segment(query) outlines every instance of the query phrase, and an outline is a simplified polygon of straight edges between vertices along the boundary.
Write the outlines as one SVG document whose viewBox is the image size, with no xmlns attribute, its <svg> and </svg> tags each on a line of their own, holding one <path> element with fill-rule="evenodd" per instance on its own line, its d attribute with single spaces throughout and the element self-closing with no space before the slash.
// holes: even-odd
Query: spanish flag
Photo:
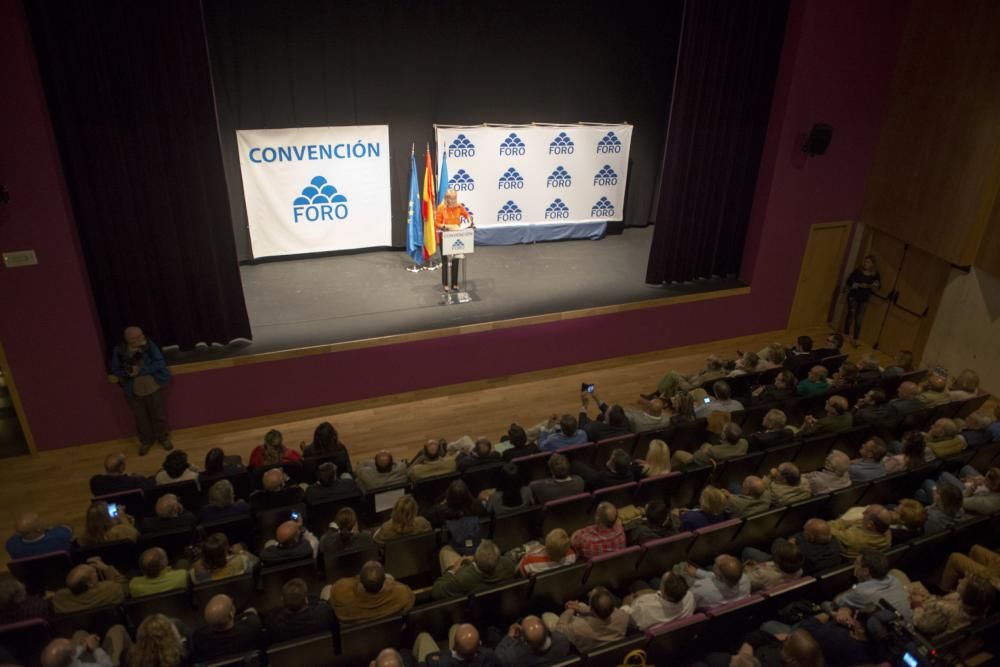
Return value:
<svg viewBox="0 0 1000 667">
<path fill-rule="evenodd" d="M 437 252 L 435 222 L 435 216 L 436 212 L 434 178 L 431 159 L 429 152 L 429 146 L 425 153 L 425 168 L 423 186 L 421 193 L 422 214 L 424 226 L 424 260 L 428 260 Z"/>
</svg>

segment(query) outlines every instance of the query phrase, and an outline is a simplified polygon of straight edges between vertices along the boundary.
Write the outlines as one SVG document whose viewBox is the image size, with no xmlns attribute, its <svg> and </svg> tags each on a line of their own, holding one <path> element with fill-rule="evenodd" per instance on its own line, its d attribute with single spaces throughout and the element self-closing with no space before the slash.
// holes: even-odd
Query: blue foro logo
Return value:
<svg viewBox="0 0 1000 667">
<path fill-rule="evenodd" d="M 618 184 L 618 175 L 612 168 L 610 165 L 605 165 L 594 175 L 593 186 L 613 186 Z"/>
<path fill-rule="evenodd" d="M 566 170 L 563 166 L 557 166 L 555 170 L 549 175 L 546 181 L 546 188 L 559 188 L 570 187 L 572 183 L 571 175 Z"/>
<path fill-rule="evenodd" d="M 524 186 L 524 179 L 512 166 L 498 178 L 498 189 L 504 190 L 515 189 L 522 189 Z"/>
<path fill-rule="evenodd" d="M 591 216 L 596 218 L 609 217 L 613 217 L 615 214 L 615 209 L 613 204 L 607 198 L 602 196 L 591 209 Z"/>
<path fill-rule="evenodd" d="M 293 202 L 293 221 L 297 223 L 304 220 L 308 222 L 342 220 L 348 216 L 347 198 L 342 194 L 322 176 L 315 176 L 302 191 L 300 196 L 296 197 Z"/>
<path fill-rule="evenodd" d="M 622 143 L 612 130 L 610 131 L 597 143 L 596 150 L 597 154 L 606 153 L 620 153 L 622 149 Z"/>
<path fill-rule="evenodd" d="M 497 217 L 497 222 L 522 221 L 522 211 L 514 201 L 509 200 L 498 210 Z"/>
<path fill-rule="evenodd" d="M 473 191 L 475 188 L 475 182 L 471 175 L 463 169 L 459 169 L 448 181 L 448 187 L 457 191 Z"/>
<path fill-rule="evenodd" d="M 560 132 L 549 145 L 548 154 L 555 154 L 559 155 L 564 154 L 573 154 L 575 149 L 575 144 L 566 132 Z"/>
<path fill-rule="evenodd" d="M 510 133 L 501 143 L 499 147 L 499 156 L 523 156 L 526 152 L 526 147 L 522 139 L 515 133 Z"/>
<path fill-rule="evenodd" d="M 456 158 L 457 157 L 474 157 L 476 153 L 476 146 L 463 134 L 459 134 L 452 142 L 449 146 L 447 151 L 448 157 Z"/>
<path fill-rule="evenodd" d="M 546 209 L 544 215 L 544 219 L 565 219 L 569 217 L 569 208 L 560 198 L 556 198 Z"/>
</svg>

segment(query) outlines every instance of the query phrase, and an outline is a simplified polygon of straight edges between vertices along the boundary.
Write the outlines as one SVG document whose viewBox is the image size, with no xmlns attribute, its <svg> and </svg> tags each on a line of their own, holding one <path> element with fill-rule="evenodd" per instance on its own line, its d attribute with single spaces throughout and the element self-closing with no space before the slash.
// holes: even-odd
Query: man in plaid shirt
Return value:
<svg viewBox="0 0 1000 667">
<path fill-rule="evenodd" d="M 601 502 L 597 507 L 595 515 L 595 524 L 579 529 L 573 533 L 571 540 L 572 547 L 579 557 L 589 560 L 595 556 L 616 551 L 626 548 L 626 539 L 623 527 L 618 519 L 617 509 L 611 502 Z"/>
</svg>

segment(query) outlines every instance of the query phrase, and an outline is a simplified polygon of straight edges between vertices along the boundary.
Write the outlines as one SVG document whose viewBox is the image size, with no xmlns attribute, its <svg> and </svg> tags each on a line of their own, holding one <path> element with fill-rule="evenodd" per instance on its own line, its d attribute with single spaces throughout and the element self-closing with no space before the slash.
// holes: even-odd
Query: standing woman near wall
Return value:
<svg viewBox="0 0 1000 667">
<path fill-rule="evenodd" d="M 844 334 L 850 336 L 852 345 L 857 348 L 864 314 L 869 299 L 872 293 L 880 288 L 880 279 L 873 256 L 869 255 L 864 258 L 861 268 L 853 271 L 848 278 L 845 287 L 847 291 L 847 310 L 844 328 Z"/>
</svg>

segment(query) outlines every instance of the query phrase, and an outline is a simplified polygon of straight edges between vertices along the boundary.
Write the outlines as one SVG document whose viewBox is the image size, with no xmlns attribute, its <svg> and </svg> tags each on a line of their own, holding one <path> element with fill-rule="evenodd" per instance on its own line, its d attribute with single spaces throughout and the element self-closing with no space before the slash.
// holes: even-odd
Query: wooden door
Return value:
<svg viewBox="0 0 1000 667">
<path fill-rule="evenodd" d="M 842 267 L 852 225 L 850 221 L 835 222 L 815 224 L 811 228 L 801 268 L 795 296 L 788 323 L 788 328 L 804 328 L 822 326 L 828 323 L 831 304 L 838 291 Z"/>
</svg>

